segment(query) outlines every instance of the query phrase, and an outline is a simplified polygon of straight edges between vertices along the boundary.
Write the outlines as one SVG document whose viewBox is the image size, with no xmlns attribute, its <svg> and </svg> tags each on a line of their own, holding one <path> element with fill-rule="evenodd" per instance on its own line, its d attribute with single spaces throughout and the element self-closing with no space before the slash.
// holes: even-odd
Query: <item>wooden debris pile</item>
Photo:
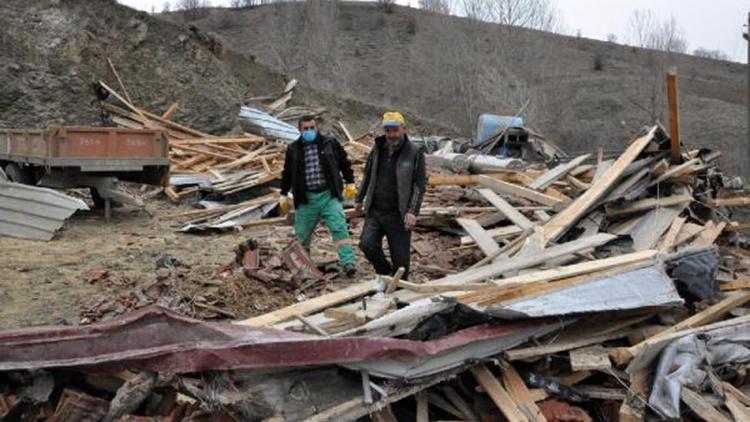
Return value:
<svg viewBox="0 0 750 422">
<path fill-rule="evenodd" d="M 631 143 L 617 159 L 593 161 L 589 154 L 546 170 L 457 176 L 438 171 L 430 176 L 431 189 L 419 225 L 464 235 L 453 251 L 480 249 L 481 255 L 466 269 L 432 267 L 443 273 L 422 283 L 386 277 L 359 284 L 238 323 L 250 326 L 265 326 L 333 337 L 362 336 L 432 339 L 478 323 L 506 324 L 511 321 L 560 322 L 563 327 L 507 345 L 499 341 L 485 356 L 478 341 L 463 354 L 460 367 L 471 369 L 448 383 L 428 371 L 429 363 L 349 365 L 371 381 L 357 404 L 335 406 L 322 413 L 335 420 L 370 413 L 373 419 L 414 418 L 481 420 L 502 415 L 508 420 L 643 420 L 646 416 L 675 417 L 716 420 L 742 420 L 748 411 L 750 383 L 744 371 L 750 343 L 742 339 L 735 356 L 718 367 L 705 361 L 691 373 L 705 381 L 696 385 L 683 380 L 666 382 L 661 366 L 672 364 L 661 352 L 673 342 L 701 333 L 750 330 L 744 305 L 749 303 L 750 256 L 732 207 L 748 205 L 715 164 L 720 154 L 705 150 L 687 150 L 676 163 L 670 162 L 670 140 L 659 127 L 654 127 Z M 399 400 L 406 388 L 387 380 L 422 379 L 423 383 L 411 388 L 408 400 Z M 458 185 L 469 188 L 454 196 L 453 207 L 437 206 L 441 199 L 450 198 Z M 425 243 L 414 242 L 416 258 L 433 253 Z M 666 388 L 680 399 L 672 403 L 657 394 Z M 491 357 L 501 364 L 468 364 Z"/>
<path fill-rule="evenodd" d="M 367 415 L 376 420 L 478 420 L 551 421 L 638 420 L 680 417 L 687 420 L 744 420 L 750 406 L 749 352 L 750 252 L 734 213 L 749 202 L 715 164 L 719 154 L 704 150 L 686 150 L 672 163 L 670 139 L 655 126 L 628 145 L 624 152 L 611 161 L 586 155 L 548 169 L 455 175 L 431 168 L 430 186 L 414 237 L 414 269 L 412 278 L 367 276 L 333 290 L 325 272 L 318 273 L 299 247 L 281 250 L 278 229 L 251 229 L 264 242 L 241 244 L 233 267 L 244 289 L 262 285 L 304 300 L 235 323 L 233 330 L 248 330 L 246 338 L 277 339 L 295 335 L 293 342 L 316 341 L 303 354 L 278 351 L 285 360 L 266 367 L 241 370 L 214 354 L 215 366 L 236 371 L 218 373 L 220 378 L 181 376 L 149 389 L 145 399 L 124 414 L 151 416 L 201 407 L 211 415 L 250 419 L 277 417 L 287 420 L 353 420 Z M 197 223 L 220 224 L 221 215 L 263 208 L 277 199 L 271 194 L 213 210 L 198 210 L 172 215 Z M 198 317 L 240 318 L 217 296 L 196 290 L 178 300 Z M 98 391 L 89 401 L 103 400 L 110 412 L 113 398 L 145 369 L 137 365 L 107 393 L 75 380 L 62 385 L 77 391 Z M 149 303 L 168 304 L 169 292 L 185 286 L 179 277 L 153 297 L 156 282 L 141 288 Z M 158 397 L 179 397 L 160 413 L 153 409 Z M 20 390 L 13 390 L 3 398 L 12 410 Z M 61 406 L 62 394 L 49 400 L 50 413 Z M 125 306 L 125 310 L 140 306 L 137 294 Z M 246 344 L 245 356 L 262 350 Z M 344 349 L 346 360 L 328 358 Z M 278 330 L 259 338 L 256 330 Z M 359 219 L 352 217 L 356 239 Z M 241 296 L 251 298 L 254 293 L 243 289 Z M 87 371 L 78 380 L 91 380 Z M 226 285 L 210 289 L 226 291 Z"/>
</svg>

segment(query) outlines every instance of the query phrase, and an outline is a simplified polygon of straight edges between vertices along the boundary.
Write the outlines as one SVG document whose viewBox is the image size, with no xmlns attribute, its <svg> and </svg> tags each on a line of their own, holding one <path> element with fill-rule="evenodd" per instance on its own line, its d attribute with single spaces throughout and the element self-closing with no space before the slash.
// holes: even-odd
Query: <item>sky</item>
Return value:
<svg viewBox="0 0 750 422">
<path fill-rule="evenodd" d="M 726 53 L 734 61 L 747 63 L 747 43 L 742 37 L 742 32 L 747 30 L 746 26 L 750 9 L 750 1 L 746 0 L 639 0 L 549 0 L 559 10 L 566 33 L 573 36 L 579 33 L 583 37 L 604 40 L 610 34 L 614 34 L 620 43 L 628 43 L 628 22 L 634 10 L 651 10 L 653 15 L 663 17 L 674 16 L 680 28 L 684 31 L 690 52 L 697 48 L 718 49 Z M 153 9 L 159 12 L 162 8 L 165 0 L 117 0 L 123 4 L 146 11 Z M 399 4 L 417 7 L 419 0 L 396 0 Z M 227 6 L 230 0 L 211 0 L 212 6 Z M 178 0 L 171 0 L 169 3 L 176 4 Z"/>
</svg>

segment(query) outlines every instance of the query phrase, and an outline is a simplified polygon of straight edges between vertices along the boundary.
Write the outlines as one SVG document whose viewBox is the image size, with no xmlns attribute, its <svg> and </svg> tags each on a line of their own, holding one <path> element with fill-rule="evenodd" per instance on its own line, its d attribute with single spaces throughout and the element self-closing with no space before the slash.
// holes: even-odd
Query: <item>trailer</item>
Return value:
<svg viewBox="0 0 750 422">
<path fill-rule="evenodd" d="M 0 129 L 0 165 L 10 180 L 19 183 L 57 188 L 89 187 L 96 206 L 105 206 L 108 215 L 110 201 L 142 205 L 138 199 L 134 198 L 119 187 L 118 181 L 128 181 L 165 187 L 169 178 L 169 144 L 165 133 L 160 130 L 126 129 L 106 127 L 53 126 L 46 129 Z"/>
</svg>

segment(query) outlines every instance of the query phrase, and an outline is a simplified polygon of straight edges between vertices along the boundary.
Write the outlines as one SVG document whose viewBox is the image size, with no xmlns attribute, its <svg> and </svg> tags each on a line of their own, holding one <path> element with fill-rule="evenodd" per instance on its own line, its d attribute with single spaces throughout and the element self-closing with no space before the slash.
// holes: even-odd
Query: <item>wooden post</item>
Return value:
<svg viewBox="0 0 750 422">
<path fill-rule="evenodd" d="M 680 147 L 679 124 L 678 95 L 676 67 L 670 67 L 667 76 L 667 92 L 669 112 L 669 122 L 671 145 L 671 164 L 679 164 L 680 160 Z"/>
</svg>

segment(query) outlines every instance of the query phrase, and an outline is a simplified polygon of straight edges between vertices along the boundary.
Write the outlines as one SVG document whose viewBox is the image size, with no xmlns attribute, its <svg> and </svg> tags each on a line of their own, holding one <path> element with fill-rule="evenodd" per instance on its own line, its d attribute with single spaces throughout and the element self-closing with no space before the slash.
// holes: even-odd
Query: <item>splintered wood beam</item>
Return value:
<svg viewBox="0 0 750 422">
<path fill-rule="evenodd" d="M 166 120 L 171 120 L 172 117 L 176 111 L 179 105 L 179 101 L 174 101 L 170 106 L 163 114 L 161 117 Z"/>
<path fill-rule="evenodd" d="M 547 241 L 555 241 L 589 211 L 591 207 L 601 199 L 617 181 L 627 168 L 631 164 L 653 139 L 658 127 L 654 125 L 647 134 L 635 140 L 603 174 L 581 195 L 544 225 L 544 234 Z"/>
<path fill-rule="evenodd" d="M 538 422 L 546 422 L 547 420 L 536 403 L 524 381 L 515 369 L 511 364 L 507 364 L 502 371 L 502 381 L 509 394 L 514 401 L 521 409 L 524 414 L 528 415 L 530 420 Z"/>
<path fill-rule="evenodd" d="M 458 218 L 456 220 L 467 233 L 476 243 L 485 255 L 490 256 L 496 251 L 500 249 L 500 247 L 490 234 L 486 231 L 481 226 L 476 220 L 470 219 Z"/>
<path fill-rule="evenodd" d="M 529 188 L 537 190 L 545 189 L 557 180 L 564 176 L 571 171 L 576 168 L 589 158 L 592 154 L 586 154 L 576 158 L 565 164 L 561 164 L 554 168 L 549 170 L 537 178 L 529 184 Z"/>
<path fill-rule="evenodd" d="M 680 396 L 683 402 L 697 415 L 705 421 L 710 422 L 731 422 L 731 419 L 727 418 L 721 413 L 698 393 L 686 387 L 682 387 Z"/>
<path fill-rule="evenodd" d="M 374 291 L 376 286 L 376 280 L 352 285 L 343 289 L 292 305 L 280 309 L 272 312 L 248 319 L 236 322 L 236 324 L 256 327 L 269 326 L 292 319 L 299 315 L 304 316 L 316 312 L 324 310 L 329 307 L 349 301 L 368 294 Z"/>
<path fill-rule="evenodd" d="M 517 422 L 527 422 L 529 420 L 520 409 L 508 392 L 500 383 L 498 380 L 484 364 L 475 365 L 471 370 L 473 375 L 507 420 Z"/>
<path fill-rule="evenodd" d="M 478 178 L 478 182 L 480 186 L 493 190 L 497 193 L 521 197 L 540 204 L 550 206 L 555 206 L 564 202 L 561 200 L 525 187 L 510 183 L 490 177 L 481 174 Z"/>
<path fill-rule="evenodd" d="M 507 218 L 517 226 L 525 230 L 530 230 L 536 225 L 518 211 L 510 204 L 490 189 L 483 188 L 477 191 L 489 202 L 494 206 Z"/>
</svg>

